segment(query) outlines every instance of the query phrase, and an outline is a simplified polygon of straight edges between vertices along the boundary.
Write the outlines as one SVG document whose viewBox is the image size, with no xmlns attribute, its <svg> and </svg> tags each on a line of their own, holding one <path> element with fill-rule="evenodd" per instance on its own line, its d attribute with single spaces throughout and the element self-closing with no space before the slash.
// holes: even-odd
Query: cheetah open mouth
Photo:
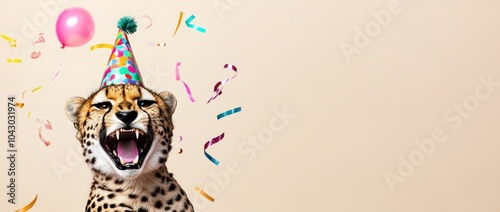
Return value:
<svg viewBox="0 0 500 212">
<path fill-rule="evenodd" d="M 101 133 L 101 145 L 115 164 L 116 167 L 121 170 L 132 169 L 139 169 L 142 165 L 145 158 L 151 146 L 152 142 L 150 138 L 146 133 L 141 130 L 137 129 L 119 129 L 106 136 L 105 137 L 105 133 Z"/>
</svg>

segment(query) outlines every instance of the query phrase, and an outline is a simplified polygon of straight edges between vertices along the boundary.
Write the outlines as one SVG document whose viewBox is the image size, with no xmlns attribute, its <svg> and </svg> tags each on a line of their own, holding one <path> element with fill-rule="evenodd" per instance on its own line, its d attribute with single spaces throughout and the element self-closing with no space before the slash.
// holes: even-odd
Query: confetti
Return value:
<svg viewBox="0 0 500 212">
<path fill-rule="evenodd" d="M 183 149 L 181 147 L 178 153 L 178 154 L 182 154 L 183 153 Z"/>
<path fill-rule="evenodd" d="M 191 102 L 195 102 L 195 101 L 193 97 L 190 89 L 188 85 L 180 78 L 179 67 L 181 64 L 181 62 L 177 62 L 177 63 L 175 71 L 176 77 L 176 81 L 181 81 L 184 85 L 189 97 L 191 101 Z"/>
<path fill-rule="evenodd" d="M 111 44 L 103 43 L 99 43 L 101 44 L 97 44 L 90 47 L 90 51 L 92 51 L 96 49 L 103 48 L 113 49 L 114 46 Z"/>
<path fill-rule="evenodd" d="M 20 209 L 19 209 L 14 212 L 25 212 L 32 208 L 36 202 L 37 200 L 38 195 L 36 195 L 34 199 L 28 204 Z"/>
<path fill-rule="evenodd" d="M 47 120 L 40 119 L 36 119 L 36 122 L 40 124 L 43 124 L 44 129 L 51 130 L 52 130 L 52 126 L 50 122 Z M 41 133 L 42 133 L 42 126 L 40 126 L 38 130 L 38 134 L 40 139 L 45 145 L 45 146 L 49 146 L 51 142 L 45 139 L 44 138 Z M 44 122 L 47 122 L 47 124 L 44 124 Z"/>
<path fill-rule="evenodd" d="M 31 57 L 32 59 L 36 59 L 40 57 L 41 56 L 41 52 L 39 51 L 37 52 L 35 51 L 31 53 Z"/>
<path fill-rule="evenodd" d="M 206 31 L 206 29 L 196 25 L 192 24 L 191 25 L 191 21 L 196 17 L 193 15 L 191 15 L 185 22 L 187 26 L 188 27 L 196 30 L 202 33 L 205 33 Z"/>
<path fill-rule="evenodd" d="M 8 58 L 7 61 L 7 63 L 22 63 L 22 59 L 16 58 Z"/>
<path fill-rule="evenodd" d="M 0 37 L 8 41 L 9 42 L 11 47 L 16 47 L 17 45 L 17 44 L 16 40 L 3 34 L 0 34 Z"/>
<path fill-rule="evenodd" d="M 53 78 L 52 78 L 50 82 L 52 82 L 58 75 L 61 69 L 63 63 L 61 62 L 57 72 Z"/>
<path fill-rule="evenodd" d="M 223 81 L 219 81 L 214 87 L 214 92 L 215 92 L 214 96 L 213 96 L 208 100 L 207 104 L 209 103 L 220 95 L 222 94 L 223 85 L 237 76 L 237 68 L 233 65 L 229 64 L 225 64 L 223 68 L 225 69 L 230 68 L 234 71 L 235 71 L 235 75 L 233 77 L 227 78 L 227 79 Z"/>
<path fill-rule="evenodd" d="M 180 138 L 179 142 L 181 142 L 183 139 L 183 137 L 181 136 L 179 136 Z"/>
<path fill-rule="evenodd" d="M 31 115 L 31 111 L 28 111 L 28 117 L 29 119 Z"/>
<path fill-rule="evenodd" d="M 183 13 L 184 12 L 180 11 L 178 22 L 176 28 L 174 32 L 173 37 L 175 36 L 177 31 L 178 31 L 179 26 L 180 26 L 183 15 Z"/>
<path fill-rule="evenodd" d="M 24 103 L 20 103 L 16 102 L 15 105 L 16 106 L 20 108 L 23 108 L 24 107 Z"/>
<path fill-rule="evenodd" d="M 142 17 L 149 19 L 150 23 L 149 25 L 144 28 L 146 29 L 152 26 L 153 24 L 153 22 L 150 16 L 146 15 L 144 15 L 138 18 L 144 18 Z"/>
<path fill-rule="evenodd" d="M 151 46 L 164 46 L 164 47 L 168 44 L 166 43 L 155 43 L 151 41 L 148 41 L 148 44 Z"/>
<path fill-rule="evenodd" d="M 36 40 L 33 45 L 36 44 L 40 43 L 45 42 L 45 40 L 43 36 L 43 33 L 38 34 L 40 35 L 40 36 L 37 42 Z"/>
<path fill-rule="evenodd" d="M 221 161 L 219 161 L 211 156 L 211 155 L 206 152 L 206 149 L 211 146 L 217 143 L 224 138 L 224 132 L 218 136 L 215 137 L 211 140 L 206 142 L 204 146 L 204 153 L 207 158 L 213 163 L 218 166 L 220 162 Z"/>
<path fill-rule="evenodd" d="M 194 190 L 199 193 L 207 199 L 212 202 L 214 202 L 215 199 L 205 192 L 198 187 L 196 186 Z"/>
<path fill-rule="evenodd" d="M 42 87 L 43 86 L 38 86 L 40 87 L 37 87 L 33 89 L 32 88 L 32 93 L 33 93 L 41 89 Z"/>
<path fill-rule="evenodd" d="M 231 109 L 221 113 L 217 115 L 217 118 L 218 120 L 224 117 L 231 115 L 235 113 L 237 113 L 241 111 L 241 107 L 238 107 Z"/>
</svg>

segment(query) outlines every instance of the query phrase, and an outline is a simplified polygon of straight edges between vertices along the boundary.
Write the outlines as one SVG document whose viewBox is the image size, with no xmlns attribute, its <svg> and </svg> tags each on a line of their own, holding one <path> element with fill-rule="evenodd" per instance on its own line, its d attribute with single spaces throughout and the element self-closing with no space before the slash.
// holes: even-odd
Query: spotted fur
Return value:
<svg viewBox="0 0 500 212">
<path fill-rule="evenodd" d="M 95 92 L 86 99 L 79 97 L 70 98 L 67 102 L 65 107 L 67 115 L 77 130 L 76 138 L 80 141 L 83 151 L 83 156 L 93 175 L 93 180 L 85 211 L 133 211 L 138 212 L 157 211 L 189 212 L 194 210 L 192 205 L 184 191 L 165 165 L 171 148 L 171 140 L 173 128 L 172 115 L 176 107 L 176 99 L 170 92 L 166 91 L 158 94 L 141 86 L 133 85 L 111 85 Z M 120 129 L 131 129 L 140 130 L 151 142 L 149 150 L 141 159 L 140 168 L 119 168 L 120 164 L 113 160 L 108 151 L 103 146 L 107 137 Z"/>
</svg>

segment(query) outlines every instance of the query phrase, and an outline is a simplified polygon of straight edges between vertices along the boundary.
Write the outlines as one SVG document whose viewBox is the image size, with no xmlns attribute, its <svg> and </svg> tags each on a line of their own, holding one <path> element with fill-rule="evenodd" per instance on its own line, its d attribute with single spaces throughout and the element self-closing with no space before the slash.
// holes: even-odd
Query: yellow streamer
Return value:
<svg viewBox="0 0 500 212">
<path fill-rule="evenodd" d="M 213 202 L 214 202 L 215 199 L 208 194 L 206 193 L 202 190 L 196 186 L 195 189 L 195 191 L 199 193 L 210 201 Z"/>
<path fill-rule="evenodd" d="M 33 93 L 37 91 L 43 87 L 41 86 L 37 87 L 32 90 L 32 94 Z"/>
<path fill-rule="evenodd" d="M 101 44 L 97 44 L 90 47 L 90 51 L 93 51 L 95 49 L 104 48 L 113 49 L 114 46 L 112 44 L 102 43 Z"/>
<path fill-rule="evenodd" d="M 36 195 L 34 199 L 27 205 L 22 208 L 15 211 L 16 212 L 25 212 L 32 208 L 36 202 L 37 200 L 38 195 Z"/>
<path fill-rule="evenodd" d="M 174 33 L 173 36 L 174 37 L 181 23 L 183 15 L 183 13 L 184 12 L 180 11 L 178 22 Z"/>
<path fill-rule="evenodd" d="M 7 61 L 9 63 L 22 63 L 22 59 L 16 58 L 8 58 Z"/>
<path fill-rule="evenodd" d="M 0 37 L 8 41 L 9 42 L 11 47 L 16 47 L 17 45 L 17 44 L 16 40 L 7 36 L 3 34 L 0 34 Z"/>
</svg>

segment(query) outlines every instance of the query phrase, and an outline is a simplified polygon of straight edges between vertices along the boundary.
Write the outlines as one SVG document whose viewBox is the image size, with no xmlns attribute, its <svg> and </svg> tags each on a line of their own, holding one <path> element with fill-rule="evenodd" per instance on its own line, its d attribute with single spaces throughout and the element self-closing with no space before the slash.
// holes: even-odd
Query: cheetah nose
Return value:
<svg viewBox="0 0 500 212">
<path fill-rule="evenodd" d="M 133 121 L 135 120 L 138 114 L 137 111 L 127 111 L 123 112 L 118 112 L 116 113 L 116 117 L 121 120 L 121 121 L 127 125 L 128 125 Z"/>
</svg>

